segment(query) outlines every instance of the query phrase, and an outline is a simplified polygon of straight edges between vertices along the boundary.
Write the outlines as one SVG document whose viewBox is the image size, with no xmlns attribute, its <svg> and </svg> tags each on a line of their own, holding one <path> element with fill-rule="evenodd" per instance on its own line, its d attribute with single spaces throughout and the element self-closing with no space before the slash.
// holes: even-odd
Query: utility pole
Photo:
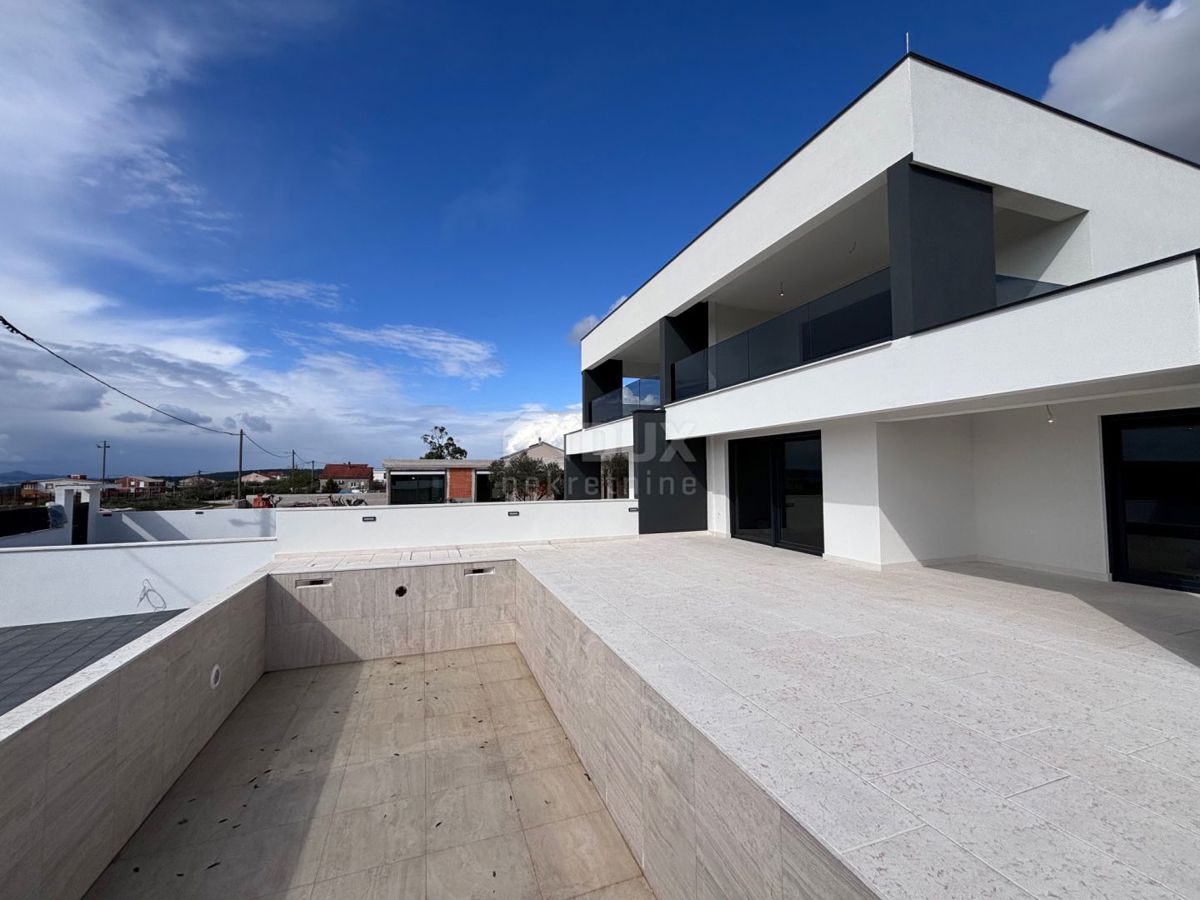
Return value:
<svg viewBox="0 0 1200 900">
<path fill-rule="evenodd" d="M 290 487 L 292 493 L 295 493 L 295 452 L 293 448 L 291 452 L 291 464 Z"/>
<path fill-rule="evenodd" d="M 104 440 L 100 443 L 96 444 L 97 448 L 102 450 L 102 469 L 101 480 L 102 484 L 101 491 L 103 491 L 103 483 L 106 479 L 106 457 L 107 451 L 111 446 L 107 440 Z"/>
<path fill-rule="evenodd" d="M 238 457 L 238 470 L 236 494 L 236 498 L 239 502 L 242 498 L 242 479 L 244 435 L 244 429 L 239 428 L 239 434 Z"/>
<path fill-rule="evenodd" d="M 310 460 L 310 494 L 315 493 L 314 487 L 315 477 L 315 460 Z"/>
<path fill-rule="evenodd" d="M 101 477 L 100 498 L 101 506 L 103 502 L 106 477 L 106 460 L 107 450 L 111 446 L 106 439 L 95 446 L 102 451 L 102 468 Z"/>
</svg>

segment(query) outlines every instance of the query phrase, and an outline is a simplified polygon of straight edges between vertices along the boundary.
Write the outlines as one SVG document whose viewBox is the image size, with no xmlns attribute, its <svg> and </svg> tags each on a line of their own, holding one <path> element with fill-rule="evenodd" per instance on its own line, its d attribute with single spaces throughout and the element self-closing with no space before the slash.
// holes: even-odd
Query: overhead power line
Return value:
<svg viewBox="0 0 1200 900">
<path fill-rule="evenodd" d="M 264 447 L 242 431 L 234 432 L 210 426 L 189 420 L 144 401 L 117 387 L 85 369 L 64 356 L 43 344 L 17 327 L 0 314 L 0 326 L 44 351 L 89 378 L 109 389 L 143 407 L 173 420 L 211 433 L 233 437 L 242 437 L 263 452 L 278 458 L 288 458 L 295 453 L 282 453 L 270 450 Z M 316 460 L 306 460 L 312 464 Z"/>
<path fill-rule="evenodd" d="M 280 458 L 289 458 L 289 453 L 280 453 L 275 451 L 269 450 L 261 445 L 249 435 L 243 433 L 245 440 L 253 445 L 263 452 L 269 455 Z"/>
<path fill-rule="evenodd" d="M 185 419 L 139 399 L 95 375 L 48 347 L 22 331 L 1 315 L 0 324 L 11 333 L 22 338 L 38 347 L 84 375 L 132 401 L 148 409 L 181 423 L 213 433 L 237 437 L 236 433 L 212 427 Z"/>
</svg>

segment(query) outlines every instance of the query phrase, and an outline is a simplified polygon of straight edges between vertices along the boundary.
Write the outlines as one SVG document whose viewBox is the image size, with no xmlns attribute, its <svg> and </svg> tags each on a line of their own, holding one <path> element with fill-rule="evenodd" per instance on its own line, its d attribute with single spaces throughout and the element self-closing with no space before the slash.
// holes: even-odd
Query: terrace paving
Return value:
<svg viewBox="0 0 1200 900">
<path fill-rule="evenodd" d="M 873 572 L 753 544 L 701 534 L 614 540 L 304 555 L 276 559 L 275 571 L 405 566 L 450 560 L 515 558 L 614 652 L 812 835 L 884 897 L 1200 897 L 1200 597 L 1180 592 L 1027 572 L 983 563 Z M 433 850 L 440 836 L 420 838 L 400 809 L 356 832 L 342 864 L 327 863 L 332 830 L 351 767 L 409 757 L 402 702 L 367 694 L 356 714 L 307 739 L 315 760 L 290 756 L 285 741 L 322 708 L 322 692 L 341 702 L 391 665 L 376 662 L 265 675 L 93 890 L 98 896 L 209 896 L 180 883 L 229 887 L 223 868 L 277 890 L 280 870 L 311 879 L 282 898 L 315 900 L 323 884 L 354 875 L 374 886 L 414 877 L 434 897 L 456 875 L 478 874 L 458 846 Z M 424 810 L 437 792 L 478 785 L 507 778 L 539 892 L 534 832 L 541 827 L 542 848 L 571 846 L 572 836 L 538 822 L 535 802 L 520 808 L 520 757 L 558 771 L 547 792 L 568 791 L 575 761 L 556 722 L 509 735 L 488 706 L 504 768 L 474 757 L 494 752 L 464 743 L 453 761 L 434 762 L 457 736 L 435 732 L 456 718 L 474 741 L 469 685 L 464 714 L 454 693 L 444 714 L 425 718 Z M 165 848 L 155 843 L 194 816 L 166 805 L 218 794 L 217 804 L 275 786 L 264 808 L 308 806 L 301 828 L 294 812 L 249 819 L 246 836 L 202 835 Z M 515 842 L 511 815 L 478 787 L 460 799 L 469 809 L 471 847 Z M 469 654 L 481 681 L 525 666 L 510 648 L 506 659 Z M 311 775 L 341 769 L 337 791 L 312 782 L 303 796 L 280 787 Z M 571 821 L 608 815 L 574 799 L 565 803 Z M 130 868 L 165 879 L 139 895 Z M 441 672 L 453 653 L 422 656 L 424 671 Z M 383 804 L 399 804 L 406 789 L 389 786 Z M 514 870 L 495 868 L 526 884 L 524 855 Z M 436 869 L 434 856 L 452 851 L 457 865 Z M 647 889 L 637 877 L 620 885 L 641 897 Z M 411 867 L 402 858 L 424 839 Z"/>
<path fill-rule="evenodd" d="M 87 894 L 87 898 L 282 898 L 300 900 L 499 897 L 562 900 L 573 897 L 654 900 L 639 869 L 513 644 L 268 673 L 258 681 Z"/>
<path fill-rule="evenodd" d="M 807 829 L 885 897 L 975 896 L 1200 897 L 1200 599 L 1187 593 L 1026 572 L 983 563 L 875 573 L 761 545 L 700 535 L 676 535 L 631 541 L 565 543 L 516 554 L 531 573 Z"/>
<path fill-rule="evenodd" d="M 178 614 L 182 609 L 157 612 L 0 628 L 0 716 Z"/>
</svg>

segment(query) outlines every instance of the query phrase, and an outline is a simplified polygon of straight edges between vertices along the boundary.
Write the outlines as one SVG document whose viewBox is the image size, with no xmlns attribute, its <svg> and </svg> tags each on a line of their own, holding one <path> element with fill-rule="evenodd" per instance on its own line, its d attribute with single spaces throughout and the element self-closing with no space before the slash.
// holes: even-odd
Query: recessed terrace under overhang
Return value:
<svg viewBox="0 0 1200 900">
<path fill-rule="evenodd" d="M 662 366 L 663 339 L 658 326 L 647 328 L 617 349 L 609 358 L 619 362 L 624 387 L 604 389 L 591 410 L 590 424 L 608 421 L 647 406 L 646 395 L 669 402 L 888 339 L 901 334 L 961 315 L 952 299 L 950 309 L 938 309 L 936 301 L 917 323 L 894 307 L 893 236 L 922 226 L 930 211 L 889 215 L 889 178 L 904 178 L 911 168 L 882 174 L 836 205 L 739 267 L 703 294 L 679 306 L 676 315 L 704 303 L 702 346 L 683 356 L 667 350 L 670 366 Z M 923 188 L 922 203 L 944 204 L 949 216 L 961 201 L 982 249 L 972 246 L 973 262 L 990 268 L 981 278 L 971 273 L 961 289 L 938 288 L 949 297 L 985 291 L 989 296 L 961 303 L 969 313 L 1022 301 L 1060 286 L 1086 280 L 1092 273 L 1085 211 L 1004 187 L 968 188 L 963 196 L 938 197 L 936 186 Z M 922 274 L 901 290 L 924 294 L 937 268 L 924 259 Z M 932 172 L 916 183 L 936 185 L 941 176 Z M 910 264 L 905 262 L 903 279 L 914 278 Z M 906 237 L 904 254 L 915 252 Z"/>
</svg>

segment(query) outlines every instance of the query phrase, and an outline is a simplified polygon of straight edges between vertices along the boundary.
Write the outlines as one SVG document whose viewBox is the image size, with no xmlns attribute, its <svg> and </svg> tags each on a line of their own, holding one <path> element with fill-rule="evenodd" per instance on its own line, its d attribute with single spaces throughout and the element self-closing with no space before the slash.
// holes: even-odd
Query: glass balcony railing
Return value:
<svg viewBox="0 0 1200 900">
<path fill-rule="evenodd" d="M 680 360 L 672 366 L 675 399 L 684 399 L 796 367 L 800 365 L 892 339 L 892 319 L 889 270 L 884 269 Z"/>
<path fill-rule="evenodd" d="M 637 410 L 658 408 L 661 404 L 660 381 L 654 378 L 645 378 L 626 383 L 620 388 L 602 395 L 591 402 L 591 424 L 599 424 L 628 416 Z"/>
</svg>

